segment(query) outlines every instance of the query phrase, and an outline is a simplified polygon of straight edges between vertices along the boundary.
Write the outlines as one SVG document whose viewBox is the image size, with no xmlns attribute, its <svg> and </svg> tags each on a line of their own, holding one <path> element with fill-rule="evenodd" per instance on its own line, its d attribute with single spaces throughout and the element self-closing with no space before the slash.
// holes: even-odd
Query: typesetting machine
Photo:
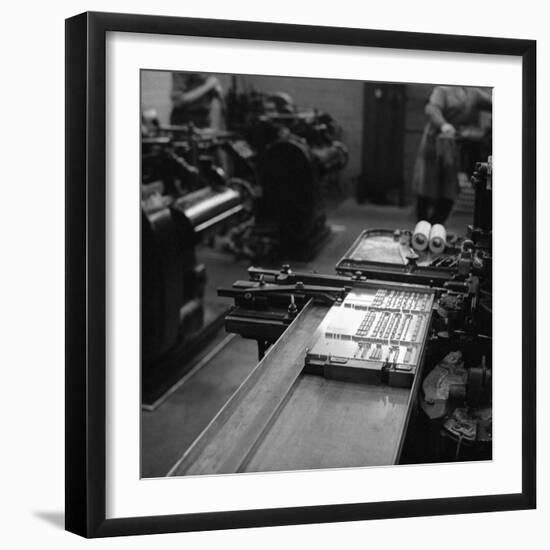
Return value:
<svg viewBox="0 0 550 550">
<path fill-rule="evenodd" d="M 415 456 L 415 439 L 423 439 L 411 428 L 416 422 L 422 404 L 444 403 L 436 433 L 474 447 L 482 437 L 490 441 L 487 415 L 491 408 L 491 268 L 492 262 L 490 225 L 491 163 L 479 163 L 473 181 L 477 193 L 474 221 L 464 238 L 447 239 L 444 254 L 415 253 L 408 246 L 406 231 L 371 230 L 363 232 L 337 265 L 335 275 L 295 271 L 287 264 L 279 270 L 249 268 L 249 280 L 235 282 L 231 288 L 219 289 L 219 295 L 233 298 L 234 306 L 225 319 L 226 330 L 257 341 L 260 362 L 200 436 L 175 465 L 170 474 L 178 475 L 381 465 L 428 460 Z M 366 254 L 376 239 L 385 240 L 385 249 L 404 261 L 377 261 Z M 411 253 L 402 257 L 403 247 Z M 432 459 L 442 460 L 436 452 Z M 430 418 L 438 416 L 430 410 Z"/>
<path fill-rule="evenodd" d="M 351 290 L 343 300 L 335 303 L 321 324 L 321 333 L 306 354 L 305 366 L 306 372 L 320 374 L 328 378 L 345 379 L 407 387 L 411 386 L 422 354 L 431 320 L 431 312 L 433 305 L 433 292 L 420 289 L 404 289 L 399 286 L 372 285 Z"/>
</svg>

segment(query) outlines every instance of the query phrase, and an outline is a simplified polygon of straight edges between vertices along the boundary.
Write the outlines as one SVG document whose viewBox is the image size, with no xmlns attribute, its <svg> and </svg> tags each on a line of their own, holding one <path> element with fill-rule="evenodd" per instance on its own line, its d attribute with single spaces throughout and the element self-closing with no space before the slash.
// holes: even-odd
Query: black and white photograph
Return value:
<svg viewBox="0 0 550 550">
<path fill-rule="evenodd" d="M 498 176 L 499 157 L 493 156 L 493 89 L 484 87 L 449 85 L 444 82 L 407 83 L 246 74 L 221 74 L 141 69 L 140 80 L 141 176 L 141 449 L 141 478 L 375 467 L 492 460 L 493 447 L 492 375 L 493 367 L 493 165 Z"/>
<path fill-rule="evenodd" d="M 534 509 L 536 505 L 536 280 L 535 276 L 536 44 L 534 40 L 415 32 L 130 14 L 84 13 L 67 20 L 66 191 L 66 411 L 66 530 L 88 537 L 273 527 Z"/>
<path fill-rule="evenodd" d="M 99 544 L 102 550 L 269 550 L 370 548 L 418 550 L 499 550 L 543 547 L 548 537 L 550 489 L 544 469 L 550 457 L 547 350 L 550 252 L 550 165 L 543 154 L 550 149 L 550 36 L 543 3 L 528 0 L 514 5 L 466 0 L 451 5 L 432 0 L 377 2 L 223 1 L 67 0 L 51 3 L 24 0 L 6 5 L 2 35 L 2 243 L 1 298 L 2 432 L 1 548 L 83 550 Z"/>
</svg>

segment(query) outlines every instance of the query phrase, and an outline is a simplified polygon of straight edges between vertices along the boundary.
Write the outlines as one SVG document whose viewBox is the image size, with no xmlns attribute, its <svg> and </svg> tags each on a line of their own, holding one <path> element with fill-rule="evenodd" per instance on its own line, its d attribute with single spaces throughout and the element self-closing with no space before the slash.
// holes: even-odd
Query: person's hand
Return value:
<svg viewBox="0 0 550 550">
<path fill-rule="evenodd" d="M 174 107 L 181 107 L 183 104 L 183 98 L 184 94 L 183 92 L 178 90 L 174 90 L 173 92 L 172 90 L 171 97 L 170 95 Z"/>
<path fill-rule="evenodd" d="M 223 92 L 221 85 L 217 77 L 211 76 L 207 78 L 207 83 L 211 91 L 216 95 L 220 97 L 222 96 L 222 92 Z"/>
<path fill-rule="evenodd" d="M 442 124 L 440 129 L 442 134 L 447 137 L 454 137 L 456 133 L 456 129 L 455 128 L 452 124 L 445 122 L 446 123 Z"/>
</svg>

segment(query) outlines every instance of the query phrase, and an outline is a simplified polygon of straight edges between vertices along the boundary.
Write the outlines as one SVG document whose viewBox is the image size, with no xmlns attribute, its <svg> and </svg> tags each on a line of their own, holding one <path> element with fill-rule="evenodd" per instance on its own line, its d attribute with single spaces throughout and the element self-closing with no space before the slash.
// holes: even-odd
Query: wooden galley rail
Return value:
<svg viewBox="0 0 550 550">
<path fill-rule="evenodd" d="M 328 307 L 315 305 L 310 301 L 304 308 L 280 338 L 245 380 L 226 404 L 169 472 L 169 476 L 234 473 L 239 471 L 251 451 L 262 436 L 288 394 L 302 370 L 306 351 L 305 347 L 328 311 Z"/>
</svg>

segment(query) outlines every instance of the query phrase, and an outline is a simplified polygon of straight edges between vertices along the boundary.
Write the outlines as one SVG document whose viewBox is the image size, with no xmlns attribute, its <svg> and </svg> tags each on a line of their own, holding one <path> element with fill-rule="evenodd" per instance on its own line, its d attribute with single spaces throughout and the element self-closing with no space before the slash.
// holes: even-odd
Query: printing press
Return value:
<svg viewBox="0 0 550 550">
<path fill-rule="evenodd" d="M 249 258 L 253 260 L 282 257 L 300 261 L 311 259 L 329 236 L 329 231 L 324 204 L 325 195 L 338 191 L 340 174 L 349 161 L 347 148 L 340 140 L 341 129 L 331 115 L 317 109 L 298 109 L 290 95 L 281 92 L 267 93 L 239 91 L 235 82 L 228 96 L 228 126 L 245 138 L 255 152 L 261 198 L 258 202 L 254 226 L 245 238 L 265 243 L 261 253 Z"/>
<path fill-rule="evenodd" d="M 472 179 L 475 196 L 474 220 L 463 236 L 447 235 L 443 229 L 419 224 L 413 229 L 365 229 L 336 265 L 334 274 L 299 271 L 286 264 L 279 269 L 249 268 L 247 280 L 238 280 L 229 288 L 219 288 L 218 295 L 232 298 L 235 303 L 225 319 L 226 330 L 257 342 L 259 363 L 172 469 L 169 475 L 183 475 L 305 469 L 490 459 L 492 455 L 492 269 L 491 222 L 492 166 L 490 161 L 477 164 Z"/>
<path fill-rule="evenodd" d="M 240 223 L 245 223 L 252 218 L 254 197 L 253 169 L 248 165 L 246 145 L 231 133 L 197 129 L 192 126 L 161 126 L 148 120 L 142 136 L 142 309 L 142 350 L 144 371 L 161 370 L 183 354 L 188 353 L 208 336 L 216 323 L 205 323 L 204 302 L 205 285 L 207 275 L 205 266 L 197 260 L 196 248 L 199 243 L 207 241 Z M 221 167 L 225 160 L 231 163 L 231 173 Z"/>
<path fill-rule="evenodd" d="M 310 257 L 329 234 L 323 202 L 322 183 L 336 177 L 347 161 L 346 147 L 336 140 L 336 125 L 326 113 L 288 111 L 281 102 L 273 109 L 264 101 L 255 118 L 233 123 L 230 130 L 213 130 L 209 128 L 196 128 L 193 124 L 161 125 L 154 110 L 145 110 L 142 115 L 141 193 L 142 197 L 142 310 L 142 348 L 144 371 L 157 378 L 175 362 L 202 345 L 219 325 L 220 315 L 206 319 L 205 303 L 206 266 L 197 259 L 196 249 L 201 244 L 217 242 L 222 249 L 238 258 L 254 259 L 279 257 L 300 258 L 302 254 Z M 144 386 L 146 390 L 157 383 L 146 379 Z M 255 138 L 259 124 L 262 129 L 262 139 Z"/>
</svg>

